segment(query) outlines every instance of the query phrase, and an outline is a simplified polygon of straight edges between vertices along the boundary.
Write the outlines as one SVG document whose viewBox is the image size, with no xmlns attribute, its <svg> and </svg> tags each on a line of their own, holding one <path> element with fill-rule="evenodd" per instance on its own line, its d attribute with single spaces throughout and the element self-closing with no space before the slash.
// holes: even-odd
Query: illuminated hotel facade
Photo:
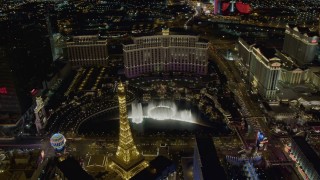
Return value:
<svg viewBox="0 0 320 180">
<path fill-rule="evenodd" d="M 98 36 L 74 36 L 72 40 L 72 41 L 66 43 L 68 58 L 70 62 L 73 67 L 85 66 L 102 65 L 107 65 L 108 55 L 107 45 L 107 41 L 105 40 L 100 40 Z"/>
<path fill-rule="evenodd" d="M 238 43 L 238 47 L 239 57 L 244 67 L 245 71 L 244 73 L 252 87 L 253 91 L 260 94 L 264 98 L 268 100 L 275 100 L 276 98 L 277 85 L 281 74 L 281 67 L 282 65 L 280 60 L 277 55 L 277 51 L 273 48 L 270 49 L 255 45 L 253 42 L 246 41 L 239 37 Z"/>
<path fill-rule="evenodd" d="M 307 28 L 297 27 L 289 25 L 287 25 L 286 28 L 285 33 L 285 37 L 283 47 L 283 52 L 289 55 L 298 65 L 302 65 L 311 63 L 314 59 L 317 54 L 318 43 L 319 37 L 318 37 L 316 32 L 312 32 Z"/>
<path fill-rule="evenodd" d="M 272 100 L 276 99 L 276 95 L 277 85 L 280 75 L 281 69 L 281 65 L 280 60 L 279 58 L 275 56 L 275 49 L 265 49 L 261 47 L 253 47 L 252 50 L 252 54 L 250 58 L 249 73 L 249 81 L 252 85 L 253 89 L 256 89 L 258 93 L 264 97 L 265 99 Z"/>
<path fill-rule="evenodd" d="M 294 59 L 287 54 L 282 53 L 278 51 L 277 50 L 276 55 L 280 60 L 281 58 L 281 74 L 279 80 L 287 84 L 293 84 L 291 85 L 307 83 L 313 84 L 316 88 L 320 89 L 320 68 L 316 66 L 300 66 L 296 63 Z M 245 72 L 243 73 L 247 76 L 248 75 L 248 71 L 250 67 L 250 63 L 253 55 L 253 49 L 255 46 L 254 42 L 247 41 L 239 37 L 237 49 L 238 47 L 239 58 L 244 67 Z"/>
<path fill-rule="evenodd" d="M 243 73 L 247 76 L 248 74 L 248 70 L 250 65 L 250 61 L 252 53 L 252 48 L 254 45 L 254 43 L 252 42 L 245 41 L 244 39 L 240 38 L 238 40 L 238 44 L 237 48 L 238 48 L 239 57 L 242 63 L 245 67 L 245 70 L 247 70 Z"/>
<path fill-rule="evenodd" d="M 320 168 L 319 163 L 320 165 L 320 159 L 316 152 L 313 149 L 307 142 L 304 138 L 305 137 L 293 137 L 291 143 L 291 154 L 293 155 L 294 159 L 297 163 L 297 166 L 300 173 L 303 177 L 305 179 L 315 180 L 316 179 L 320 179 Z"/>
<path fill-rule="evenodd" d="M 146 36 L 133 38 L 133 43 L 123 45 L 124 60 L 125 70 L 125 75 L 128 77 L 136 77 L 146 73 L 171 72 L 185 72 L 194 74 L 203 75 L 207 74 L 208 56 L 207 52 L 208 50 L 208 42 L 200 42 L 198 36 L 186 35 L 174 35 L 162 34 L 164 35 Z"/>
</svg>

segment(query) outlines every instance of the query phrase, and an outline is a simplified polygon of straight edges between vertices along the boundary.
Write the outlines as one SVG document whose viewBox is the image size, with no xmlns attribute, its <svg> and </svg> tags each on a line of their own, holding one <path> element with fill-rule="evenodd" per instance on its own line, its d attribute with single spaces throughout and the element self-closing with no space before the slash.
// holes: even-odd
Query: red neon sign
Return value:
<svg viewBox="0 0 320 180">
<path fill-rule="evenodd" d="M 240 1 L 236 3 L 236 7 L 240 13 L 245 14 L 249 14 L 250 12 L 250 8 L 251 8 L 249 4 L 244 3 Z"/>
<path fill-rule="evenodd" d="M 0 87 L 0 94 L 8 94 L 6 87 Z"/>
</svg>

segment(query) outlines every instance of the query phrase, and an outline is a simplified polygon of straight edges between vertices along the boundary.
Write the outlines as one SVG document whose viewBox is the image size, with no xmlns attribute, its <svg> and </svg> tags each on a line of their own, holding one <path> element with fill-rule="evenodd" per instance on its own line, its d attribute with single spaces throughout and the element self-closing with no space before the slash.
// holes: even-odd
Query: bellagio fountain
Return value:
<svg viewBox="0 0 320 180">
<path fill-rule="evenodd" d="M 162 121 L 163 120 L 172 120 L 188 122 L 193 123 L 197 123 L 196 121 L 196 117 L 190 109 L 178 109 L 176 103 L 172 101 L 167 100 L 164 100 L 160 101 L 154 101 L 147 103 L 149 104 L 143 107 L 141 103 L 134 102 L 131 106 L 132 108 L 131 114 L 129 116 L 132 120 L 132 122 L 138 124 L 142 123 L 144 118 L 150 118 L 156 120 Z"/>
</svg>

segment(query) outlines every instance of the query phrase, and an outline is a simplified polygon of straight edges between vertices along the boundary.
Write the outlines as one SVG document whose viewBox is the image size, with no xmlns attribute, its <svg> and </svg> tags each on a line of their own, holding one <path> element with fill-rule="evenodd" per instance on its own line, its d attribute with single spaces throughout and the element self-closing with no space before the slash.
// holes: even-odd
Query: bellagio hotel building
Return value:
<svg viewBox="0 0 320 180">
<path fill-rule="evenodd" d="M 126 77 L 136 77 L 142 75 L 142 74 L 164 72 L 182 72 L 203 75 L 207 74 L 208 56 L 207 52 L 208 50 L 208 43 L 199 41 L 199 37 L 190 35 L 169 35 L 168 32 L 166 34 L 160 35 L 137 37 L 133 38 L 133 43 L 125 44 L 123 46 L 125 73 Z"/>
<path fill-rule="evenodd" d="M 100 40 L 98 36 L 91 35 L 89 36 L 73 36 L 72 41 L 67 42 L 66 44 L 68 56 L 68 58 L 70 62 L 73 67 L 85 66 L 102 65 L 106 65 L 107 63 L 108 58 L 107 41 L 105 40 Z"/>
</svg>

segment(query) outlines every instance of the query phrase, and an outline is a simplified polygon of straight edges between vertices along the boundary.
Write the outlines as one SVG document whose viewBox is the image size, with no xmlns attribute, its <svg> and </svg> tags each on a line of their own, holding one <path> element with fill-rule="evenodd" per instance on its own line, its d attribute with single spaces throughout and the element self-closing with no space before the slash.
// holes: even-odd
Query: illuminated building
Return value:
<svg viewBox="0 0 320 180">
<path fill-rule="evenodd" d="M 296 120 L 297 114 L 296 110 L 294 110 L 285 106 L 277 105 L 273 105 L 269 106 L 268 104 L 265 104 L 265 106 L 267 110 L 268 115 L 274 119 L 278 121 L 284 121 L 288 123 L 291 121 Z M 289 105 L 288 98 L 283 98 L 278 96 L 282 103 L 286 103 L 286 101 Z"/>
<path fill-rule="evenodd" d="M 247 75 L 248 79 L 252 86 L 253 92 L 258 93 L 266 99 L 272 100 L 276 98 L 276 90 L 278 81 L 280 77 L 281 67 L 281 63 L 279 58 L 276 53 L 278 52 L 274 49 L 268 49 L 261 46 L 255 45 L 254 43 L 245 41 L 241 38 L 239 38 L 238 42 L 239 56 L 246 70 L 245 75 Z"/>
<path fill-rule="evenodd" d="M 252 56 L 250 57 L 249 74 L 249 82 L 250 82 L 252 86 L 254 91 L 256 91 L 262 96 L 266 99 L 271 100 L 277 99 L 276 98 L 276 91 L 281 69 L 281 65 L 280 60 L 276 55 L 276 50 L 274 49 L 269 49 L 262 47 L 260 47 L 256 46 L 252 48 Z"/>
<path fill-rule="evenodd" d="M 72 41 L 66 43 L 68 58 L 71 63 L 72 67 L 83 66 L 104 65 L 106 65 L 108 60 L 107 41 L 105 40 L 99 40 L 99 36 L 74 36 L 72 40 Z"/>
<path fill-rule="evenodd" d="M 245 3 L 241 1 L 236 2 L 235 0 L 230 0 L 232 1 L 228 1 L 222 2 L 221 9 L 221 13 L 224 14 L 235 13 L 246 14 L 250 14 L 251 10 L 251 8 L 250 4 L 246 3 Z"/>
<path fill-rule="evenodd" d="M 252 47 L 254 46 L 254 42 L 242 39 L 243 38 L 239 38 L 238 41 L 238 52 L 241 59 L 243 63 L 246 67 L 249 67 L 249 62 L 252 51 Z"/>
<path fill-rule="evenodd" d="M 294 69 L 290 69 L 282 68 L 281 73 L 281 81 L 282 81 L 289 84 L 299 84 L 303 83 L 308 71 L 303 69 L 298 68 Z"/>
<path fill-rule="evenodd" d="M 245 75 L 247 75 L 248 79 L 252 86 L 253 92 L 258 93 L 266 99 L 271 100 L 276 99 L 276 92 L 277 84 L 279 80 L 281 71 L 281 61 L 278 55 L 276 50 L 272 48 L 272 49 L 265 48 L 261 46 L 256 45 L 252 42 L 247 42 L 240 38 L 239 37 L 238 44 L 239 56 L 246 70 Z"/>
<path fill-rule="evenodd" d="M 311 63 L 315 58 L 317 54 L 318 43 L 318 39 L 319 39 L 316 32 L 312 32 L 307 28 L 291 26 L 292 25 L 288 25 L 286 26 L 285 37 L 283 47 L 283 52 L 289 55 L 298 65 L 302 65 Z"/>
<path fill-rule="evenodd" d="M 214 13 L 215 15 L 220 14 L 221 6 L 221 0 L 214 0 Z"/>
<path fill-rule="evenodd" d="M 126 95 L 124 85 L 120 82 L 118 86 L 118 95 L 120 119 L 119 141 L 119 145 L 118 145 L 116 154 L 113 158 L 111 163 L 109 166 L 112 170 L 119 174 L 125 180 L 129 179 L 142 170 L 148 166 L 148 162 L 144 161 L 144 157 L 138 151 L 134 142 L 132 135 L 127 113 Z"/>
<path fill-rule="evenodd" d="M 290 57 L 282 53 L 278 52 L 277 51 L 277 55 L 281 60 L 282 64 L 281 69 L 281 75 L 279 80 L 287 84 L 293 84 L 291 85 L 297 84 L 301 84 L 306 82 L 308 78 L 309 70 L 309 69 L 305 67 L 301 67 L 294 62 L 293 61 Z"/>
<path fill-rule="evenodd" d="M 318 96 L 314 97 L 314 96 L 309 97 L 305 96 L 306 97 L 300 97 L 297 101 L 297 105 L 298 103 L 299 107 L 303 107 L 306 110 L 314 109 L 318 109 L 319 111 L 320 107 L 320 97 Z"/>
<path fill-rule="evenodd" d="M 25 76 L 20 73 L 14 68 L 9 60 L 9 58 L 6 53 L 6 49 L 2 49 L 0 46 L 0 114 L 1 118 L 0 125 L 7 126 L 15 126 L 17 122 L 19 122 L 21 115 L 25 113 L 32 104 L 32 98 L 30 92 L 26 88 L 26 82 L 21 79 Z"/>
<path fill-rule="evenodd" d="M 51 21 L 50 16 L 47 16 L 46 19 L 47 26 L 49 38 L 50 42 L 51 50 L 53 61 L 57 60 L 58 59 L 62 56 L 63 56 L 63 48 L 65 44 L 64 41 L 64 37 L 59 33 L 54 33 L 53 30 Z"/>
<path fill-rule="evenodd" d="M 320 165 L 320 159 L 316 152 L 313 149 L 306 141 L 304 137 L 294 137 L 292 138 L 291 147 L 291 153 L 294 157 L 297 163 L 297 166 L 301 175 L 304 176 L 304 179 L 320 179 L 320 168 L 319 163 Z"/>
<path fill-rule="evenodd" d="M 300 66 L 296 63 L 295 63 L 291 57 L 284 55 L 286 54 L 280 53 L 278 51 L 277 56 L 281 59 L 282 63 L 281 70 L 281 74 L 280 81 L 281 81 L 287 84 L 297 85 L 300 84 L 308 83 L 313 85 L 320 90 L 320 75 L 319 77 L 320 71 L 320 67 L 314 66 L 308 66 L 310 67 L 304 66 Z"/>
<path fill-rule="evenodd" d="M 260 131 L 257 132 L 256 141 L 256 146 L 258 151 L 260 148 L 266 150 L 268 141 L 267 137 L 265 137 L 263 133 Z"/>
<path fill-rule="evenodd" d="M 239 58 L 243 65 L 243 69 L 241 69 L 248 78 L 254 87 L 258 87 L 259 79 L 262 79 L 262 83 L 269 84 L 272 82 L 277 80 L 283 83 L 292 85 L 307 84 L 312 84 L 316 89 L 320 90 L 320 68 L 316 66 L 301 66 L 298 64 L 288 55 L 275 50 L 263 48 L 258 46 L 253 42 L 249 40 L 245 40 L 239 37 L 238 44 L 238 48 Z M 263 75 L 262 69 L 267 72 L 276 72 L 279 77 L 274 79 L 269 79 L 273 76 L 266 74 L 267 76 Z M 280 71 L 280 75 L 278 75 L 279 67 L 274 68 L 270 67 L 270 62 L 277 62 L 281 63 Z M 283 100 L 279 95 L 278 93 L 278 97 Z M 274 59 L 271 61 L 267 60 L 269 59 Z M 272 98 L 274 98 L 274 94 L 272 94 Z M 257 66 L 258 62 L 261 65 Z M 260 91 L 263 96 L 263 91 Z M 257 47 L 260 48 L 258 52 Z M 269 66 L 265 64 L 268 62 Z M 261 78 L 255 78 L 259 76 Z M 293 97 L 289 98 L 293 100 Z M 266 57 L 269 56 L 269 58 Z"/>
<path fill-rule="evenodd" d="M 89 155 L 89 159 L 86 166 L 85 167 L 86 170 L 90 172 L 95 171 L 101 171 L 101 172 L 106 170 L 108 161 L 107 160 L 107 156 L 105 155 L 95 154 L 90 156 Z"/>
<path fill-rule="evenodd" d="M 125 70 L 125 75 L 128 77 L 134 77 L 139 76 L 146 73 L 173 72 L 181 72 L 192 73 L 201 75 L 205 75 L 207 73 L 208 57 L 207 51 L 208 49 L 208 42 L 200 42 L 198 36 L 184 35 L 165 35 L 167 32 L 163 35 L 145 36 L 133 38 L 133 43 L 123 45 L 124 60 Z"/>
<path fill-rule="evenodd" d="M 47 116 L 46 118 L 46 112 L 44 107 L 44 103 L 41 97 L 37 97 L 36 100 L 36 108 L 34 110 L 35 115 L 36 119 L 35 122 L 38 134 L 39 132 L 40 134 L 42 129 L 43 129 L 47 119 L 46 120 Z"/>
<path fill-rule="evenodd" d="M 193 178 L 196 180 L 212 180 L 214 176 L 215 177 L 214 179 L 224 180 L 228 179 L 223 168 L 220 163 L 220 161 L 217 155 L 217 153 L 212 137 L 197 137 L 196 139 L 196 143 L 194 151 L 193 164 Z"/>
<path fill-rule="evenodd" d="M 236 6 L 235 4 L 237 10 L 242 14 L 250 14 L 251 10 L 251 8 L 250 4 L 245 3 L 240 1 L 236 2 Z"/>
<path fill-rule="evenodd" d="M 313 85 L 318 89 L 316 90 L 320 90 L 320 71 L 315 71 L 317 72 L 310 72 L 310 80 Z"/>
<path fill-rule="evenodd" d="M 312 66 L 300 66 L 296 63 L 294 61 L 292 58 L 282 53 L 277 53 L 280 58 L 282 62 L 281 70 L 281 74 L 280 81 L 281 81 L 287 84 L 293 84 L 291 85 L 300 84 L 313 84 L 316 89 L 320 90 L 320 67 L 311 65 Z"/>
<path fill-rule="evenodd" d="M 14 80 L 13 74 L 7 61 L 6 60 L 5 51 L 2 49 L 0 49 L 0 109 L 1 113 L 13 113 L 20 114 L 21 112 L 20 104 L 16 90 L 16 86 Z"/>
</svg>

